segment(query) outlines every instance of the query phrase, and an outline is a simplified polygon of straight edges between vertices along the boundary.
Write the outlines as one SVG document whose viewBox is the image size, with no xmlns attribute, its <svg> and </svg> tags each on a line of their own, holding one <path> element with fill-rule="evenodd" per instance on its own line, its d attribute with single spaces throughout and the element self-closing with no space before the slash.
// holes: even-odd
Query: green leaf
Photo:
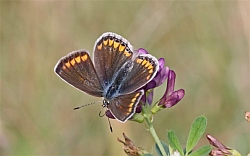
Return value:
<svg viewBox="0 0 250 156">
<path fill-rule="evenodd" d="M 205 145 L 207 146 L 204 146 L 195 151 L 189 155 L 187 156 L 207 156 L 210 152 L 212 149 L 209 145 Z"/>
<path fill-rule="evenodd" d="M 178 151 L 182 156 L 184 156 L 184 153 L 181 146 L 179 141 L 174 131 L 170 130 L 168 132 L 167 138 L 168 136 L 168 141 L 170 145 L 173 149 Z"/>
<path fill-rule="evenodd" d="M 190 130 L 186 146 L 186 152 L 189 153 L 195 146 L 200 139 L 203 134 L 205 131 L 207 124 L 207 120 L 205 116 L 200 116 L 196 118 L 193 123 Z"/>
<path fill-rule="evenodd" d="M 169 148 L 167 144 L 165 142 L 161 141 L 161 143 L 167 155 L 168 153 L 169 155 Z M 162 154 L 157 144 L 155 144 L 155 147 L 157 155 L 162 156 Z"/>
<path fill-rule="evenodd" d="M 143 156 L 154 156 L 151 154 L 143 154 Z"/>
</svg>

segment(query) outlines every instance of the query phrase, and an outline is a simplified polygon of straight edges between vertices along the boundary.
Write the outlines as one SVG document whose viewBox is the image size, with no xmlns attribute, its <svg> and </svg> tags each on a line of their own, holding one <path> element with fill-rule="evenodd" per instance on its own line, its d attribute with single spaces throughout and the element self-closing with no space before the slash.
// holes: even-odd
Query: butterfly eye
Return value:
<svg viewBox="0 0 250 156">
<path fill-rule="evenodd" d="M 109 107 L 107 106 L 111 103 L 106 99 L 104 99 L 103 102 L 102 107 Z"/>
</svg>

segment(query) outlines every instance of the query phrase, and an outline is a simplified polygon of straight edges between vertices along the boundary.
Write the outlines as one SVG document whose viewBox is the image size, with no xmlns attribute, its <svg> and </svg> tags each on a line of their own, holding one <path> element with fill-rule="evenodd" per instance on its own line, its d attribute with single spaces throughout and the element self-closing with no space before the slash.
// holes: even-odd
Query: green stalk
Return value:
<svg viewBox="0 0 250 156">
<path fill-rule="evenodd" d="M 146 118 L 146 122 L 149 128 L 149 130 L 154 139 L 160 150 L 163 156 L 167 156 L 167 155 L 159 138 L 157 135 L 152 123 L 149 118 L 146 117 L 145 120 Z"/>
</svg>

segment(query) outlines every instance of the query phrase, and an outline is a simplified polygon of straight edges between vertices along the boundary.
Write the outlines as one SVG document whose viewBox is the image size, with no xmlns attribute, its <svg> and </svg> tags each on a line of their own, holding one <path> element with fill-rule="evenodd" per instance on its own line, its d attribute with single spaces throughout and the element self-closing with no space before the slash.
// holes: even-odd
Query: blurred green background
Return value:
<svg viewBox="0 0 250 156">
<path fill-rule="evenodd" d="M 249 1 L 202 1 L 134 1 L 47 1 L 1 1 L 1 80 L 1 89 L 0 148 L 2 155 L 125 155 L 122 149 L 122 144 L 117 142 L 117 137 L 122 138 L 123 131 L 133 140 L 136 145 L 152 152 L 154 142 L 145 125 L 132 122 L 121 123 L 115 120 L 111 120 L 114 132 L 110 132 L 107 119 L 97 116 L 101 108 L 100 103 L 75 111 L 71 110 L 76 106 L 101 100 L 82 93 L 62 81 L 53 71 L 55 64 L 61 57 L 74 50 L 85 48 L 92 53 L 94 42 L 102 33 L 109 31 L 117 33 L 128 39 L 135 48 L 143 47 L 158 58 L 164 57 L 168 66 L 177 73 L 176 89 L 183 88 L 186 92 L 184 99 L 174 107 L 157 113 L 154 117 L 154 124 L 160 138 L 166 141 L 166 130 L 173 129 L 177 134 L 184 148 L 191 123 L 198 116 L 204 114 L 208 119 L 207 133 L 211 134 L 228 146 L 234 148 L 244 155 L 250 152 L 250 124 L 245 121 L 244 112 L 250 110 L 249 57 L 249 36 L 250 20 Z M 155 91 L 155 100 L 159 100 L 165 89 L 164 85 Z M 197 147 L 208 144 L 204 135 Z"/>
</svg>

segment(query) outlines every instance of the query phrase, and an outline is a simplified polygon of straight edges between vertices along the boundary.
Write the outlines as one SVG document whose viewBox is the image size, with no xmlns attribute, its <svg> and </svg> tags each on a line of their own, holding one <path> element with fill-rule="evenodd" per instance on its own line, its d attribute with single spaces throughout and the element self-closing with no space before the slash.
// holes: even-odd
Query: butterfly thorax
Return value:
<svg viewBox="0 0 250 156">
<path fill-rule="evenodd" d="M 133 66 L 133 65 L 132 61 L 128 61 L 120 68 L 118 72 L 114 74 L 114 77 L 110 80 L 108 80 L 108 84 L 107 82 L 105 86 L 104 84 L 104 88 L 103 97 L 107 99 L 111 99 L 116 97 L 122 94 L 121 86 L 122 86 Z"/>
</svg>

